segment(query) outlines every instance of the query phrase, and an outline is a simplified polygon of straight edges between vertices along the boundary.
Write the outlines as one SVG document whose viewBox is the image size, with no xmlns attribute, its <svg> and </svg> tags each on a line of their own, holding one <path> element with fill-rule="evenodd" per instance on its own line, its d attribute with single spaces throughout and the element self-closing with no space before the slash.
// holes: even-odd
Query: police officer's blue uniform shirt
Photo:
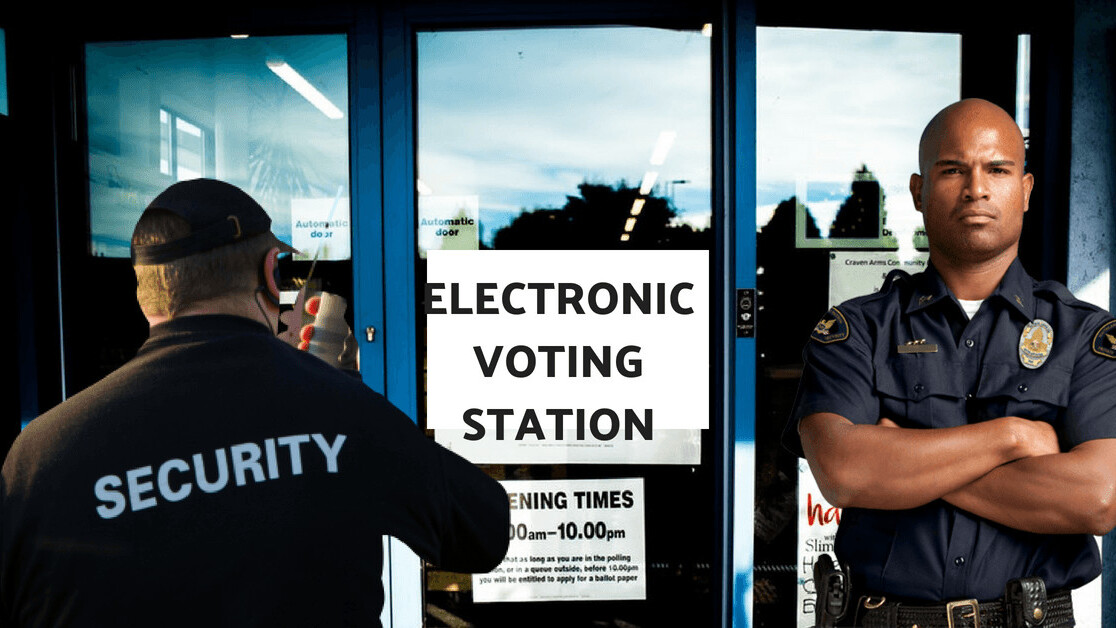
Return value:
<svg viewBox="0 0 1116 628">
<path fill-rule="evenodd" d="M 1108 312 L 1076 299 L 1058 282 L 1034 282 L 1016 258 L 999 287 L 969 320 L 932 266 L 913 277 L 896 270 L 877 293 L 853 299 L 830 310 L 815 329 L 805 351 L 805 368 L 784 443 L 801 456 L 802 452 L 796 429 L 801 418 L 820 411 L 838 414 L 857 424 L 874 424 L 884 416 L 907 428 L 942 428 L 1012 415 L 1052 423 L 1064 452 L 1087 440 L 1116 437 L 1116 323 Z M 1100 557 L 1091 535 L 1042 535 L 1018 531 L 964 512 L 939 499 L 916 509 L 891 511 L 851 508 L 843 511 L 835 548 L 839 560 L 850 567 L 854 585 L 861 590 L 923 600 L 994 599 L 1002 596 L 1007 580 L 1028 576 L 1042 576 L 1049 590 L 1079 587 L 1100 574 Z M 1021 358 L 1021 334 L 1036 319 L 1049 323 L 1053 342 L 1037 345 L 1033 352 L 1046 359 L 1038 368 L 1026 368 Z"/>
</svg>

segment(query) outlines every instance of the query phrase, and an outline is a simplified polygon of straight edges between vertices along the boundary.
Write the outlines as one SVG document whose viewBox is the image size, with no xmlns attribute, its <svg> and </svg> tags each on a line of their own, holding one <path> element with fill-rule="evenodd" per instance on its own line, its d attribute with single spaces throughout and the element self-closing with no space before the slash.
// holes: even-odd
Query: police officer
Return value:
<svg viewBox="0 0 1116 628">
<path fill-rule="evenodd" d="M 930 121 L 919 144 L 919 173 L 911 175 L 910 188 L 916 209 L 922 213 L 931 251 L 927 271 L 913 275 L 893 271 L 879 292 L 835 306 L 818 323 L 805 350 L 805 367 L 785 442 L 805 457 L 825 498 L 844 510 L 834 549 L 852 584 L 848 607 L 838 625 L 891 626 L 1073 626 L 1070 592 L 1100 575 L 1100 558 L 1093 538 L 1116 526 L 1116 320 L 1107 312 L 1077 299 L 1059 282 L 1032 280 L 1016 257 L 1022 224 L 1034 180 L 1024 169 L 1024 140 L 1011 115 L 989 102 L 971 98 L 946 107 Z"/>
<path fill-rule="evenodd" d="M 281 245 L 270 230 L 270 218 L 248 194 L 225 182 L 201 179 L 173 184 L 154 199 L 136 225 L 132 242 L 138 301 L 152 328 L 148 339 L 131 362 L 31 422 L 14 443 L 0 473 L 0 626 L 378 626 L 383 599 L 381 581 L 384 534 L 403 540 L 422 558 L 450 571 L 489 571 L 503 559 L 508 543 L 509 507 L 505 490 L 477 467 L 433 442 L 398 409 L 342 370 L 275 337 L 280 313 L 275 269 Z"/>
</svg>

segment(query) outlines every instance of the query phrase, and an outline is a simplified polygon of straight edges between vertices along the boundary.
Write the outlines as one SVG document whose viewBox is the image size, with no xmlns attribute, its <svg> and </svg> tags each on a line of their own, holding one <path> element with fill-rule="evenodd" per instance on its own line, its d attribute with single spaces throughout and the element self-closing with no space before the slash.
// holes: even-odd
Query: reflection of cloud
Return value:
<svg viewBox="0 0 1116 628">
<path fill-rule="evenodd" d="M 548 191 L 563 201 L 583 181 L 637 185 L 647 168 L 661 131 L 677 131 L 676 139 L 660 171 L 660 181 L 686 179 L 696 188 L 710 189 L 710 41 L 699 33 L 647 28 L 588 28 L 522 29 L 420 33 L 418 39 L 418 120 L 419 174 L 435 191 L 444 186 L 456 193 L 476 193 L 479 189 L 503 190 L 497 204 L 514 204 L 518 194 Z M 685 209 L 710 212 L 707 193 L 703 206 Z M 532 207 L 524 195 L 520 207 Z"/>
<path fill-rule="evenodd" d="M 761 190 L 780 189 L 798 180 L 825 181 L 851 180 L 852 172 L 864 163 L 876 174 L 885 192 L 889 226 L 898 232 L 910 230 L 921 221 L 906 190 L 910 173 L 917 170 L 917 146 L 923 127 L 938 110 L 960 97 L 960 36 L 948 34 L 780 28 L 757 29 L 757 177 Z M 820 228 L 830 223 L 815 210 Z M 774 201 L 760 193 L 761 203 Z"/>
</svg>

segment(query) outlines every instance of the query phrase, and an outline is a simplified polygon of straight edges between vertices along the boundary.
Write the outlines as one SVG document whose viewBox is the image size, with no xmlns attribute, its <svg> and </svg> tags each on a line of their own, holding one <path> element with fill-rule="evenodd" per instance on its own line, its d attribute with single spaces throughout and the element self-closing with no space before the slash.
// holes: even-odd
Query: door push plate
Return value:
<svg viewBox="0 0 1116 628">
<path fill-rule="evenodd" d="M 735 316 L 736 338 L 753 338 L 755 334 L 756 302 L 754 289 L 738 289 L 736 295 L 736 309 Z"/>
</svg>

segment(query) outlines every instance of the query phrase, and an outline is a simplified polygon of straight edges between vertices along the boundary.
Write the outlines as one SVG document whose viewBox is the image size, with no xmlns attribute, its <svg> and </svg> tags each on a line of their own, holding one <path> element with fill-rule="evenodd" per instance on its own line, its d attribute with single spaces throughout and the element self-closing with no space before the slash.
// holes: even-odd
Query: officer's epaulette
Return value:
<svg viewBox="0 0 1116 628">
<path fill-rule="evenodd" d="M 1035 282 L 1034 293 L 1042 292 L 1050 294 L 1064 304 L 1072 307 L 1076 307 L 1089 310 L 1097 310 L 1102 309 L 1095 305 L 1077 298 L 1065 285 L 1060 282 L 1053 280 L 1044 280 Z"/>
<path fill-rule="evenodd" d="M 881 287 L 880 292 L 887 292 L 894 285 L 903 283 L 911 279 L 911 275 L 907 271 L 900 269 L 893 269 L 887 274 Z"/>
<path fill-rule="evenodd" d="M 911 290 L 914 284 L 912 277 L 909 273 L 901 269 L 892 269 L 885 277 L 879 289 L 873 293 L 859 297 L 855 300 L 862 303 L 874 301 L 886 296 L 895 290 Z"/>
</svg>

